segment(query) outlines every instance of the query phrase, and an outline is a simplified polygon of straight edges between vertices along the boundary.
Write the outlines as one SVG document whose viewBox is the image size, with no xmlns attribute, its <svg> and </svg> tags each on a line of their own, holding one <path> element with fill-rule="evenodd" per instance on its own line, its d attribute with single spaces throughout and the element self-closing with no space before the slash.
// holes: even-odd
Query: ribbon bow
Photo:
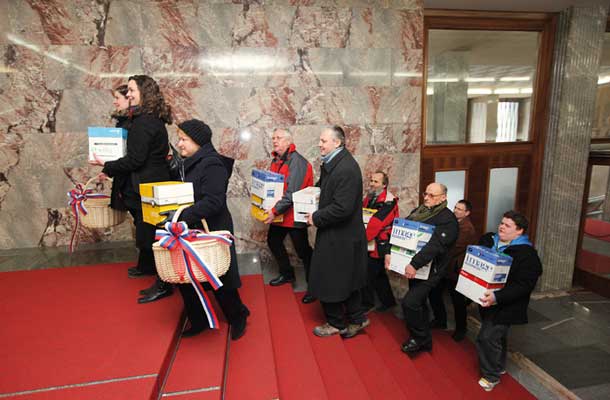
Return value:
<svg viewBox="0 0 610 400">
<path fill-rule="evenodd" d="M 84 203 L 89 198 L 108 198 L 108 195 L 98 193 L 94 193 L 92 189 L 86 189 L 80 184 L 76 184 L 74 189 L 70 190 L 67 194 L 69 198 L 68 206 L 70 206 L 75 217 L 75 225 L 72 234 L 69 248 L 70 254 L 74 251 L 78 243 L 78 235 L 77 235 L 80 224 L 80 214 L 87 215 L 88 213 Z"/>
<path fill-rule="evenodd" d="M 176 252 L 183 257 L 187 271 L 177 268 L 176 272 L 183 281 L 185 272 L 189 279 L 198 296 L 206 314 L 210 328 L 215 329 L 219 327 L 218 319 L 201 283 L 199 283 L 195 277 L 193 270 L 192 263 L 196 266 L 210 284 L 214 290 L 218 290 L 223 284 L 215 274 L 210 269 L 190 243 L 202 240 L 211 240 L 219 242 L 229 246 L 232 244 L 232 240 L 226 236 L 214 234 L 209 234 L 196 230 L 190 230 L 185 222 L 167 222 L 165 225 L 165 230 L 156 229 L 156 240 L 158 240 L 160 246 L 172 252 Z M 175 268 L 178 263 L 174 263 Z"/>
</svg>

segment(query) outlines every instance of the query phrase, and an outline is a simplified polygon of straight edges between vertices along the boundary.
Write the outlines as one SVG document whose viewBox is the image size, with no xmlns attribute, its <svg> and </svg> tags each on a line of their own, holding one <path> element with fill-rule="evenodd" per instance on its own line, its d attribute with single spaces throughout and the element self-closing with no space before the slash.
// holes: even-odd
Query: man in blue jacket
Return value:
<svg viewBox="0 0 610 400">
<path fill-rule="evenodd" d="M 541 262 L 535 249 L 525 233 L 528 227 L 528 221 L 523 215 L 514 211 L 509 211 L 504 214 L 497 233 L 487 233 L 480 240 L 478 244 L 509 255 L 513 259 L 505 286 L 501 289 L 496 291 L 486 291 L 481 300 L 482 305 L 480 309 L 482 324 L 476 342 L 479 358 L 479 363 L 482 376 L 479 381 L 479 385 L 486 391 L 491 391 L 500 381 L 500 376 L 506 371 L 507 337 L 510 326 L 514 324 L 524 324 L 528 323 L 527 312 L 530 296 L 536 285 L 538 279 L 542 272 Z"/>
</svg>

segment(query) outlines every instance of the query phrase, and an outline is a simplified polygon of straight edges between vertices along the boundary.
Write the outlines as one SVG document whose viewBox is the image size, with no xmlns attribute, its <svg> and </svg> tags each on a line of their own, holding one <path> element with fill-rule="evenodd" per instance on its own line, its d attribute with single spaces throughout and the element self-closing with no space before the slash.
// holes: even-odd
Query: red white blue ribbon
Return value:
<svg viewBox="0 0 610 400">
<path fill-rule="evenodd" d="M 93 189 L 86 189 L 80 184 L 76 184 L 75 189 L 70 190 L 67 195 L 70 199 L 68 203 L 72 210 L 75 220 L 75 225 L 72 234 L 69 248 L 70 254 L 74 251 L 78 243 L 78 232 L 80 224 L 80 215 L 87 215 L 88 212 L 84 203 L 89 198 L 108 198 L 108 195 L 97 193 L 93 193 Z"/>
<path fill-rule="evenodd" d="M 186 273 L 204 309 L 210 328 L 215 329 L 219 327 L 218 319 L 201 283 L 197 281 L 193 269 L 193 262 L 199 270 L 210 284 L 214 290 L 217 290 L 223 285 L 219 278 L 214 274 L 192 246 L 190 242 L 205 240 L 211 240 L 218 241 L 229 246 L 232 244 L 232 240 L 224 235 L 208 234 L 195 230 L 189 230 L 186 222 L 167 222 L 165 225 L 165 230 L 156 229 L 156 240 L 158 240 L 160 246 L 170 251 L 180 251 L 184 261 L 185 271 L 176 271 L 182 280 L 184 278 L 183 274 Z"/>
</svg>

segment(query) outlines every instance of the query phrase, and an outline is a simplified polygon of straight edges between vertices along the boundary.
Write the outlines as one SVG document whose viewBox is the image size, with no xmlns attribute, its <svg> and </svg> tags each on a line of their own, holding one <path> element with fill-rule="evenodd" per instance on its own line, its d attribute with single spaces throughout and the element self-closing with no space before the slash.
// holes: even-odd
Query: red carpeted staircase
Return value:
<svg viewBox="0 0 610 400">
<path fill-rule="evenodd" d="M 475 349 L 471 342 L 455 343 L 446 332 L 435 332 L 433 351 L 411 359 L 400 351 L 400 344 L 407 337 L 403 323 L 390 314 L 369 313 L 371 324 L 361 335 L 343 341 L 339 336 L 319 338 L 312 334 L 313 327 L 324 322 L 319 303 L 303 304 L 290 286 L 272 287 L 263 285 L 262 275 L 245 276 L 240 293 L 251 312 L 245 336 L 237 341 L 230 341 L 230 328 L 223 319 L 219 330 L 207 331 L 193 338 L 178 338 L 184 322 L 180 315 L 181 301 L 178 295 L 147 305 L 137 305 L 134 294 L 151 282 L 125 279 L 125 265 L 106 265 L 0 274 L 0 291 L 5 295 L 1 304 L 0 347 L 0 398 L 19 400 L 57 399 L 138 400 L 170 399 L 183 400 L 281 400 L 490 399 L 534 399 L 532 395 L 507 374 L 491 393 L 484 392 L 477 384 L 479 376 Z"/>
</svg>

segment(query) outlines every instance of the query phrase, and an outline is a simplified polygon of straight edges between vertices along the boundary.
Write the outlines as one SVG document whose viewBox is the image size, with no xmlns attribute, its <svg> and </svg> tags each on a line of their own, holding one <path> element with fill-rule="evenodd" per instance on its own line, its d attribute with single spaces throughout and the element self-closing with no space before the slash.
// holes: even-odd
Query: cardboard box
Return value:
<svg viewBox="0 0 610 400">
<path fill-rule="evenodd" d="M 320 188 L 311 186 L 293 193 L 292 195 L 294 216 L 294 222 L 307 222 L 306 216 L 313 213 L 318 210 L 320 192 Z"/>
<path fill-rule="evenodd" d="M 142 201 L 143 220 L 149 224 L 156 225 L 167 218 L 159 213 L 174 210 L 184 205 L 192 205 L 194 201 L 193 185 L 189 182 L 173 181 L 164 181 L 162 182 L 157 182 L 140 184 L 140 194 Z"/>
<path fill-rule="evenodd" d="M 264 170 L 252 169 L 251 186 L 251 194 L 263 199 L 274 199 L 278 200 L 283 196 L 284 190 L 284 175 Z"/>
<path fill-rule="evenodd" d="M 432 225 L 400 218 L 396 218 L 393 223 L 391 235 L 390 239 L 390 243 L 402 248 L 412 250 L 417 250 L 418 243 L 421 242 L 427 243 L 430 239 L 435 227 Z"/>
<path fill-rule="evenodd" d="M 253 194 L 250 196 L 251 204 L 256 206 L 261 209 L 266 210 L 274 207 L 278 200 L 278 199 L 271 198 L 273 199 L 264 199 Z"/>
<path fill-rule="evenodd" d="M 418 250 L 410 250 L 398 247 L 399 246 L 392 246 L 390 252 L 390 269 L 403 275 L 404 275 L 406 267 L 418 251 L 426 245 L 423 241 L 418 246 Z M 416 271 L 415 279 L 427 280 L 429 277 L 431 263 L 429 263 Z"/>
<path fill-rule="evenodd" d="M 251 204 L 251 215 L 257 220 L 263 222 L 267 219 L 268 215 L 268 214 L 265 209 L 263 209 L 253 204 Z M 283 220 L 283 215 L 279 215 L 274 218 L 273 222 L 282 222 Z"/>
<path fill-rule="evenodd" d="M 493 283 L 505 283 L 512 263 L 512 258 L 506 254 L 500 253 L 483 246 L 474 246 L 470 245 L 467 249 L 462 267 L 462 270 L 486 282 Z"/>
<path fill-rule="evenodd" d="M 126 153 L 127 130 L 121 128 L 99 127 L 88 127 L 89 151 L 89 160 L 95 160 L 93 154 L 105 161 L 113 161 L 123 157 Z"/>
<path fill-rule="evenodd" d="M 364 208 L 362 209 L 363 213 L 363 221 L 365 225 L 366 226 L 370 220 L 373 215 L 379 210 L 376 209 Z"/>
<path fill-rule="evenodd" d="M 481 304 L 480 298 L 482 298 L 484 293 L 488 290 L 495 291 L 504 287 L 504 283 L 489 283 L 461 269 L 455 290 L 477 303 Z"/>
</svg>

